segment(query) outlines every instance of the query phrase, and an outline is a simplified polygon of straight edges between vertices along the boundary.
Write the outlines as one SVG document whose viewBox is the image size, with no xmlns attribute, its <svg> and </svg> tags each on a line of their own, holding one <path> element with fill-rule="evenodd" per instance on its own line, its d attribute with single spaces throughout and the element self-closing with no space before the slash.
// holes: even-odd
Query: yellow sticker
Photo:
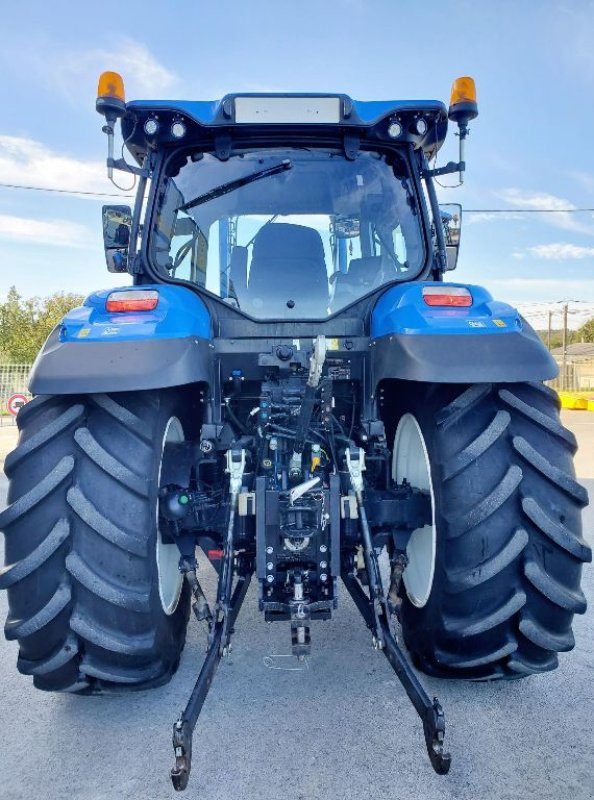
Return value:
<svg viewBox="0 0 594 800">
<path fill-rule="evenodd" d="M 340 340 L 337 338 L 329 338 L 328 340 L 327 349 L 332 351 L 339 350 L 340 348 Z"/>
<path fill-rule="evenodd" d="M 83 338 L 88 336 L 92 329 L 88 328 L 81 328 L 77 334 L 78 338 Z"/>
<path fill-rule="evenodd" d="M 492 323 L 498 327 L 507 327 L 507 323 L 500 319 L 494 319 Z"/>
</svg>

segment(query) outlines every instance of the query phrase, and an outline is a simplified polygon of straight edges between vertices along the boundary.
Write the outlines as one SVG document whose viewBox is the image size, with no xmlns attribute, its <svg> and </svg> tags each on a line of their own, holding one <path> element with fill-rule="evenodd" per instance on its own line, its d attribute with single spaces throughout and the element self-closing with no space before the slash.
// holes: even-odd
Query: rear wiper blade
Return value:
<svg viewBox="0 0 594 800">
<path fill-rule="evenodd" d="M 186 211 L 197 206 L 218 198 L 239 188 L 251 183 L 290 169 L 294 166 L 290 160 L 285 160 L 280 163 L 272 167 L 261 170 L 230 182 L 221 185 L 185 203 L 178 208 L 177 211 Z"/>
</svg>

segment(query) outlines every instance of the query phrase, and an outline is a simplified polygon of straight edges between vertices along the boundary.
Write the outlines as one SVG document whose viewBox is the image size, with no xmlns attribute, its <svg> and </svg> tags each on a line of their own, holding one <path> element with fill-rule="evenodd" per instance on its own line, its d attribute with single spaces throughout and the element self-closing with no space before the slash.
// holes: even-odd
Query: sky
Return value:
<svg viewBox="0 0 594 800">
<path fill-rule="evenodd" d="M 560 327 L 562 301 L 569 301 L 572 328 L 594 313 L 594 213 L 518 214 L 527 208 L 594 208 L 594 46 L 594 2 L 583 0 L 498 0 L 495 4 L 473 0 L 307 0 L 265 0 L 204 2 L 200 0 L 104 0 L 99 6 L 58 0 L 30 0 L 24 4 L 0 0 L 3 32 L 0 55 L 0 183 L 122 195 L 107 180 L 105 168 L 106 141 L 95 106 L 97 77 L 105 69 L 122 73 L 128 99 L 217 99 L 228 92 L 343 92 L 359 100 L 438 99 L 448 103 L 452 80 L 465 74 L 475 77 L 480 116 L 472 123 L 467 143 L 465 184 L 459 189 L 438 189 L 441 202 L 460 202 L 465 210 L 459 268 L 448 278 L 485 285 L 496 298 L 517 304 L 541 328 L 545 310 L 554 310 L 554 326 Z M 101 204 L 119 200 L 0 187 L 0 299 L 12 284 L 24 296 L 47 295 L 57 291 L 88 292 L 122 283 L 106 271 L 101 238 Z M 453 125 L 437 165 L 458 159 Z M 469 209 L 505 209 L 507 213 L 470 213 Z M 130 187 L 130 176 L 116 173 L 122 186 Z M 442 183 L 455 184 L 457 176 L 444 176 Z"/>
</svg>

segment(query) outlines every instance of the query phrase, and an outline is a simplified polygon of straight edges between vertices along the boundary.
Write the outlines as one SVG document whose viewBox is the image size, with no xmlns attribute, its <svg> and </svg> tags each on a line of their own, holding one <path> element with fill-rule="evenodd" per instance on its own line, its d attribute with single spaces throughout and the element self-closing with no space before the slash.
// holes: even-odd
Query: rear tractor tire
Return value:
<svg viewBox="0 0 594 800">
<path fill-rule="evenodd" d="M 83 693 L 146 688 L 164 683 L 175 673 L 184 644 L 189 610 L 189 594 L 178 568 L 179 556 L 176 545 L 162 542 L 157 523 L 159 477 L 165 443 L 183 440 L 183 407 L 173 394 L 165 392 L 141 392 L 130 394 L 37 397 L 20 411 L 17 422 L 21 433 L 17 448 L 6 458 L 5 469 L 10 481 L 7 509 L 0 515 L 0 528 L 5 534 L 5 567 L 0 570 L 0 588 L 7 589 L 9 612 L 5 627 L 6 638 L 19 642 L 18 671 L 31 676 L 38 689 Z"/>
<path fill-rule="evenodd" d="M 581 509 L 589 502 L 585 489 L 576 481 L 572 460 L 576 447 L 575 437 L 560 423 L 557 393 L 538 383 L 500 385 L 480 384 L 464 387 L 419 384 L 413 402 L 401 408 L 394 439 L 393 477 L 431 492 L 434 523 L 414 532 L 408 546 L 409 563 L 401 586 L 403 635 L 416 666 L 433 676 L 482 680 L 517 678 L 554 669 L 558 664 L 557 653 L 573 649 L 572 615 L 585 612 L 586 602 L 580 587 L 582 564 L 592 560 L 591 549 L 581 536 Z"/>
</svg>

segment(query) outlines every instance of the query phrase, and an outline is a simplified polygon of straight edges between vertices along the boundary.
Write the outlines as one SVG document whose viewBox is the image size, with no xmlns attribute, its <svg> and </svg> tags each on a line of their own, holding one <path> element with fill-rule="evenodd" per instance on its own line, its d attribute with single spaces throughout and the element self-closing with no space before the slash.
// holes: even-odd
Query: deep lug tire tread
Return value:
<svg viewBox="0 0 594 800">
<path fill-rule="evenodd" d="M 403 593 L 402 624 L 405 639 L 415 663 L 430 675 L 483 680 L 518 678 L 554 669 L 558 664 L 557 653 L 571 650 L 575 644 L 571 626 L 573 615 L 586 610 L 586 603 L 580 584 L 582 564 L 592 560 L 592 551 L 581 535 L 581 510 L 588 502 L 587 493 L 575 478 L 572 459 L 576 449 L 575 436 L 564 428 L 559 417 L 559 401 L 555 392 L 540 383 L 428 388 L 425 402 L 416 395 L 416 407 L 404 408 L 417 416 L 429 450 L 436 493 L 438 536 L 438 552 L 434 585 L 428 602 L 422 610 L 413 606 Z"/>
<path fill-rule="evenodd" d="M 184 413 L 172 393 L 145 393 L 64 397 L 37 397 L 20 410 L 17 421 L 20 432 L 19 445 L 5 460 L 10 482 L 7 508 L 0 516 L 0 529 L 5 533 L 6 565 L 0 569 L 0 588 L 8 590 L 9 612 L 5 627 L 6 638 L 19 641 L 18 670 L 32 676 L 36 686 L 47 690 L 88 693 L 148 688 L 166 682 L 178 666 L 189 613 L 189 593 L 184 586 L 177 610 L 168 618 L 161 609 L 156 580 L 155 530 L 158 459 L 166 420 Z"/>
</svg>

